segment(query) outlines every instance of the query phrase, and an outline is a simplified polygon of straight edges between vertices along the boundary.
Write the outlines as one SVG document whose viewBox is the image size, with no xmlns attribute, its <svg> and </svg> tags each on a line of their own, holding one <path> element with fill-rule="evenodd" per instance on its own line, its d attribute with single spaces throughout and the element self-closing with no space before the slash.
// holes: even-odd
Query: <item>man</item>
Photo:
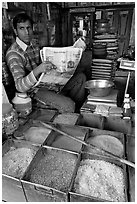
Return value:
<svg viewBox="0 0 137 204">
<path fill-rule="evenodd" d="M 16 42 L 14 42 L 8 50 L 6 54 L 6 58 L 7 64 L 9 67 L 12 73 L 17 91 L 22 92 L 26 92 L 35 85 L 41 73 L 46 73 L 48 69 L 52 68 L 52 64 L 48 62 L 49 63 L 45 62 L 41 63 L 40 56 L 39 52 L 40 52 L 39 48 L 32 42 L 33 32 L 33 22 L 29 16 L 28 17 L 25 13 L 21 13 L 17 15 L 16 15 L 13 20 L 13 26 L 16 37 Z"/>
<path fill-rule="evenodd" d="M 33 36 L 33 22 L 32 20 L 27 14 L 23 13 L 19 13 L 14 17 L 13 22 L 13 26 L 16 37 L 16 40 L 11 46 L 8 50 L 6 54 L 6 58 L 7 64 L 13 76 L 15 83 L 16 88 L 18 92 L 28 92 L 37 82 L 41 74 L 42 73 L 46 73 L 50 69 L 51 69 L 53 65 L 49 62 L 45 62 L 41 63 L 40 55 L 40 51 L 38 47 L 34 44 L 32 40 Z M 78 107 L 82 105 L 82 104 L 85 99 L 84 84 L 86 80 L 86 76 L 82 73 L 78 74 L 71 79 L 69 81 L 63 89 L 61 94 L 65 94 L 63 95 L 70 97 L 77 105 L 78 103 Z"/>
</svg>

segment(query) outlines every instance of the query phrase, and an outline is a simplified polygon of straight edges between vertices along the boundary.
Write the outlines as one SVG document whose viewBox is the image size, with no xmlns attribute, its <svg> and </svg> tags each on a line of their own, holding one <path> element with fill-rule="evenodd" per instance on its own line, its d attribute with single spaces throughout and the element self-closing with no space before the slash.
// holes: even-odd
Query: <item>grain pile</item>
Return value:
<svg viewBox="0 0 137 204">
<path fill-rule="evenodd" d="M 21 178 L 23 175 L 28 166 L 32 160 L 36 152 L 35 150 L 29 148 L 23 147 L 19 148 L 11 147 L 9 151 L 2 157 L 2 173 L 7 174 L 7 175 L 12 176 L 16 178 Z"/>
<path fill-rule="evenodd" d="M 75 113 L 62 113 L 64 114 L 60 114 L 54 119 L 54 123 L 58 123 L 65 124 L 75 125 L 78 119 L 79 115 Z"/>
<path fill-rule="evenodd" d="M 72 174 L 74 170 L 76 162 L 76 156 L 71 154 L 68 154 L 64 152 L 57 152 L 51 151 L 51 152 L 45 155 L 44 157 L 39 160 L 37 166 L 35 166 L 31 173 L 30 178 L 29 180 L 32 182 L 54 188 L 61 191 L 65 192 L 67 191 L 70 184 L 71 178 L 72 178 Z"/>
<path fill-rule="evenodd" d="M 58 135 L 54 141 L 53 140 L 52 146 L 55 147 L 68 150 L 71 151 L 79 152 L 81 150 L 82 146 L 82 144 L 78 142 L 77 141 L 70 138 L 66 136 L 60 135 Z M 80 137 L 79 139 L 81 139 Z"/>
<path fill-rule="evenodd" d="M 101 149 L 102 149 L 108 151 L 109 152 L 117 156 L 122 157 L 124 153 L 124 148 L 122 142 L 118 139 L 117 138 L 110 135 L 99 135 L 97 136 L 88 138 L 88 141 L 87 142 L 94 145 L 95 146 L 99 148 L 102 148 L 98 150 L 92 148 L 86 147 L 85 150 L 86 152 L 95 153 L 99 153 L 105 155 L 109 155 L 103 151 L 102 151 Z"/>
<path fill-rule="evenodd" d="M 27 141 L 30 141 L 36 143 L 41 144 L 45 141 L 49 134 L 50 134 L 51 130 L 47 129 L 43 127 L 30 127 L 29 129 L 24 132 L 24 136 Z"/>
<path fill-rule="evenodd" d="M 75 105 L 74 100 L 73 102 L 70 98 L 60 94 L 54 93 L 56 92 L 46 90 L 43 86 L 42 88 L 39 89 L 35 96 L 36 100 L 40 100 L 42 101 L 48 106 L 53 109 L 57 109 L 59 112 L 60 113 L 67 113 L 65 112 L 73 113 L 75 110 Z"/>
<path fill-rule="evenodd" d="M 110 201 L 117 202 L 123 202 L 125 201 L 124 194 L 124 176 L 121 168 L 115 165 L 105 161 L 101 160 L 93 160 L 88 159 L 81 161 L 74 184 L 74 192 L 75 192 L 89 196 L 91 196 Z"/>
</svg>

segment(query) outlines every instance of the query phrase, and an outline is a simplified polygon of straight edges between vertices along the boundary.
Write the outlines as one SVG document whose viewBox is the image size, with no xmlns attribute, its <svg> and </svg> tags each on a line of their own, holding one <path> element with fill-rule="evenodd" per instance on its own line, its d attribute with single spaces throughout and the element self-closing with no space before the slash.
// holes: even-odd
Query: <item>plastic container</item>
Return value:
<svg viewBox="0 0 137 204">
<path fill-rule="evenodd" d="M 125 94 L 124 102 L 123 107 L 123 119 L 131 119 L 131 113 L 132 115 L 131 110 L 131 106 L 130 101 L 129 94 Z"/>
<path fill-rule="evenodd" d="M 16 111 L 10 103 L 5 103 L 3 104 L 2 105 L 2 133 L 8 135 L 6 136 L 12 135 L 14 131 L 18 128 L 19 124 L 18 119 L 18 115 Z"/>
<path fill-rule="evenodd" d="M 25 93 L 16 93 L 16 94 L 12 101 L 14 105 L 14 107 L 18 113 L 20 117 L 26 117 L 28 115 L 32 112 L 32 102 L 30 97 L 26 95 L 28 94 Z"/>
</svg>

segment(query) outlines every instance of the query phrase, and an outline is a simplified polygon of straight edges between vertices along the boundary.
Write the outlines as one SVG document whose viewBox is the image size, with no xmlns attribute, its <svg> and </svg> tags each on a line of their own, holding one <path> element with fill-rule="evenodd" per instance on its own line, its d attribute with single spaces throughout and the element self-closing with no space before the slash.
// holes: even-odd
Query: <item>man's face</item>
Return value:
<svg viewBox="0 0 137 204">
<path fill-rule="evenodd" d="M 17 29 L 14 29 L 15 34 L 17 35 L 19 39 L 23 41 L 24 43 L 28 45 L 32 39 L 33 32 L 31 24 L 29 21 L 24 22 L 18 23 L 17 24 Z"/>
</svg>

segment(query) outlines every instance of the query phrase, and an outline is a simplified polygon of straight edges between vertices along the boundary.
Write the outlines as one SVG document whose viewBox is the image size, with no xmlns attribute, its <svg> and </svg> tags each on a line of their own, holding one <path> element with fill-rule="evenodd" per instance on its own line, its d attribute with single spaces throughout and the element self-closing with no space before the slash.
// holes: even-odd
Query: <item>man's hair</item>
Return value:
<svg viewBox="0 0 137 204">
<path fill-rule="evenodd" d="M 35 23 L 33 21 L 26 13 L 22 12 L 23 13 L 18 13 L 13 19 L 13 28 L 16 29 L 17 29 L 17 23 L 23 23 L 27 21 L 29 21 L 30 22 L 32 27 L 33 27 L 33 23 Z"/>
</svg>

